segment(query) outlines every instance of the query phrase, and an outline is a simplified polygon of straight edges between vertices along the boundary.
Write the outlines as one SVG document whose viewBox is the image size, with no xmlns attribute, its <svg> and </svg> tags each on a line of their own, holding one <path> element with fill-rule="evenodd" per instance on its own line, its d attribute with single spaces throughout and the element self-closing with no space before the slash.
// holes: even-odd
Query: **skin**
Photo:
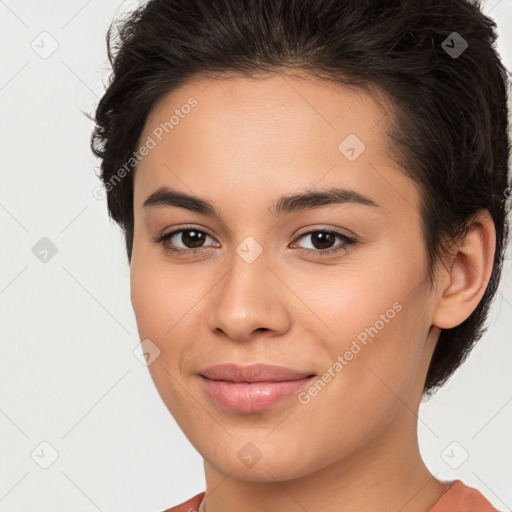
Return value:
<svg viewBox="0 0 512 512">
<path fill-rule="evenodd" d="M 134 179 L 134 242 L 131 266 L 131 298 L 141 339 L 150 338 L 161 353 L 148 367 L 159 394 L 190 442 L 204 458 L 206 497 L 199 510 L 208 512 L 261 511 L 428 511 L 448 488 L 431 474 L 420 457 L 417 435 L 417 416 L 427 369 L 441 329 L 458 325 L 476 308 L 491 273 L 495 242 L 494 226 L 487 212 L 483 210 L 438 274 L 435 291 L 426 279 L 426 253 L 420 229 L 419 191 L 397 163 L 385 130 L 390 118 L 384 97 L 309 77 L 280 74 L 257 79 L 224 76 L 220 79 L 200 77 L 167 94 L 150 112 L 141 141 L 193 96 L 199 103 L 139 162 Z M 307 405 L 293 397 L 257 414 L 228 412 L 214 404 L 204 392 L 197 373 L 201 368 L 223 362 L 280 364 L 322 376 L 362 333 L 396 303 L 402 307 Z M 331 186 L 346 186 L 376 201 L 378 208 L 350 203 L 325 206 L 275 217 L 267 209 L 282 195 Z M 162 185 L 211 201 L 222 217 L 217 218 L 176 207 L 143 207 L 144 200 Z M 152 239 L 185 226 L 210 231 L 197 255 L 177 256 Z M 359 238 L 353 247 L 336 238 L 329 245 L 321 246 L 306 232 L 327 228 Z M 338 149 L 339 144 L 352 132 L 367 146 L 355 161 L 349 161 Z M 248 235 L 254 238 L 264 251 L 249 264 L 235 250 Z M 251 468 L 238 459 L 237 452 L 250 441 L 262 456 Z M 180 234 L 172 239 L 176 247 L 190 251 L 194 239 Z M 332 255 L 321 255 L 322 247 L 342 249 Z M 317 249 L 318 259 L 304 252 Z"/>
</svg>

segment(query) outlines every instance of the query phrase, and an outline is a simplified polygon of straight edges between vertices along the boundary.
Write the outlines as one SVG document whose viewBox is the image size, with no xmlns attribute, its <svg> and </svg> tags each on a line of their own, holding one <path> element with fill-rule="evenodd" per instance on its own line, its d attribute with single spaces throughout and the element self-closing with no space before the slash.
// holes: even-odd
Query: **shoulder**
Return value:
<svg viewBox="0 0 512 512">
<path fill-rule="evenodd" d="M 449 488 L 429 512 L 498 512 L 486 498 L 478 490 L 466 485 L 459 479 L 454 481 L 445 483 L 449 484 Z"/>
<path fill-rule="evenodd" d="M 197 512 L 200 504 L 206 492 L 203 491 L 186 501 L 178 505 L 168 509 L 162 512 Z"/>
</svg>

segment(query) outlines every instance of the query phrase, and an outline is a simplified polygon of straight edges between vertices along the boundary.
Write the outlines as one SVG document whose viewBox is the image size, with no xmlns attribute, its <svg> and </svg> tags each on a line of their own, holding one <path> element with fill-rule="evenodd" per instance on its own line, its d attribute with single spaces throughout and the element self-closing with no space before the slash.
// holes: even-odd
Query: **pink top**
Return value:
<svg viewBox="0 0 512 512">
<path fill-rule="evenodd" d="M 498 512 L 484 496 L 477 490 L 466 485 L 460 480 L 449 482 L 450 486 L 446 493 L 439 499 L 429 512 Z M 163 512 L 196 512 L 205 495 L 204 491 L 181 504 L 166 510 Z"/>
</svg>

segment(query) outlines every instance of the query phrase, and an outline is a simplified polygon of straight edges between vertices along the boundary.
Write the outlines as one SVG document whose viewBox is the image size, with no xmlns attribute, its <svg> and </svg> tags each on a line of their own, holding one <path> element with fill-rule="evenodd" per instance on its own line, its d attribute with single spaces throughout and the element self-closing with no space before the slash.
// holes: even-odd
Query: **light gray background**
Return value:
<svg viewBox="0 0 512 512">
<path fill-rule="evenodd" d="M 92 124 L 79 110 L 92 113 L 102 91 L 108 72 L 105 37 L 111 19 L 137 3 L 108 0 L 70 1 L 0 0 L 0 106 L 1 110 L 0 275 L 0 511 L 160 511 L 185 500 L 204 489 L 202 459 L 184 437 L 157 394 L 146 367 L 132 354 L 139 340 L 129 297 L 129 269 L 120 230 L 108 219 L 105 200 L 93 198 L 98 163 L 88 149 Z M 456 376 L 421 409 L 419 427 L 422 453 L 431 471 L 444 480 L 458 478 L 482 491 L 499 510 L 512 510 L 512 383 L 510 364 L 512 357 L 512 273 L 509 247 L 504 277 L 490 316 L 488 333 Z M 484 8 L 501 26 L 498 48 L 508 68 L 512 69 L 512 0 L 491 0 Z M 42 237 L 50 238 L 58 251 L 44 264 L 31 251 Z M 42 58 L 39 53 L 50 50 L 53 38 L 59 46 L 49 58 Z M 46 470 L 39 465 L 52 463 L 52 447 L 59 456 Z"/>
</svg>

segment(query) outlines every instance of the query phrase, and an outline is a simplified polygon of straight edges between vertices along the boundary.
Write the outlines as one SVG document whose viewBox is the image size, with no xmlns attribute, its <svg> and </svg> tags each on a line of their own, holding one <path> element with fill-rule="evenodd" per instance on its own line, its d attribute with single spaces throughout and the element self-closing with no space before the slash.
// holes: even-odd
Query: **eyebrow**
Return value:
<svg viewBox="0 0 512 512">
<path fill-rule="evenodd" d="M 309 210 L 324 206 L 347 203 L 375 207 L 381 207 L 374 200 L 353 190 L 342 188 L 327 188 L 319 190 L 313 190 L 282 196 L 269 207 L 270 215 L 277 216 L 299 211 Z M 216 209 L 213 204 L 204 199 L 175 190 L 163 185 L 148 196 L 143 204 L 143 208 L 154 207 L 178 207 L 209 216 L 221 218 L 220 214 Z"/>
</svg>

